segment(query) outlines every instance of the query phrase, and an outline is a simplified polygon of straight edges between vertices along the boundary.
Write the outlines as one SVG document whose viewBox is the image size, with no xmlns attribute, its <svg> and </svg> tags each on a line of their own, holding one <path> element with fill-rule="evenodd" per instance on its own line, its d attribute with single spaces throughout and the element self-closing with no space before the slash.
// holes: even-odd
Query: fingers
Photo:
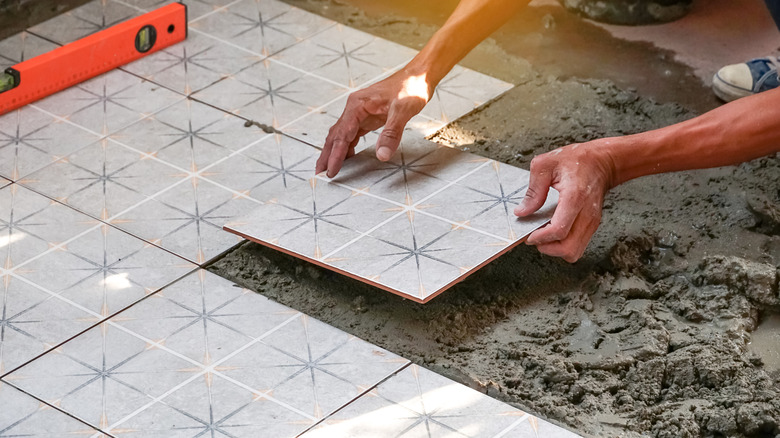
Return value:
<svg viewBox="0 0 780 438">
<path fill-rule="evenodd" d="M 530 179 L 528 188 L 521 204 L 515 208 L 514 213 L 518 216 L 526 216 L 533 213 L 543 206 L 546 200 L 549 189 L 552 183 L 552 169 L 545 163 L 543 155 L 532 159 L 530 167 Z"/>
<path fill-rule="evenodd" d="M 358 134 L 360 129 L 360 124 L 359 119 L 345 110 L 345 112 L 336 124 L 330 130 L 320 157 L 317 162 L 316 169 L 316 174 L 327 169 L 327 176 L 331 178 L 335 176 L 340 170 L 344 160 L 347 156 L 350 150 L 354 150 L 355 140 L 359 138 Z"/>
<path fill-rule="evenodd" d="M 376 155 L 380 161 L 386 161 L 390 159 L 398 148 L 400 144 L 405 127 L 408 122 L 420 109 L 416 109 L 408 103 L 408 99 L 394 101 L 389 108 L 387 120 L 377 142 Z"/>
<path fill-rule="evenodd" d="M 561 258 L 570 263 L 574 263 L 582 257 L 593 235 L 598 228 L 600 221 L 592 217 L 580 216 L 572 227 L 571 234 L 564 239 L 560 241 L 537 245 L 537 248 L 540 252 L 549 256 Z"/>
<path fill-rule="evenodd" d="M 559 202 L 549 224 L 533 233 L 528 239 L 528 243 L 532 245 L 539 245 L 562 240 L 568 236 L 575 221 L 583 208 L 583 200 L 577 196 L 572 194 L 571 190 L 562 190 L 560 194 Z"/>
</svg>

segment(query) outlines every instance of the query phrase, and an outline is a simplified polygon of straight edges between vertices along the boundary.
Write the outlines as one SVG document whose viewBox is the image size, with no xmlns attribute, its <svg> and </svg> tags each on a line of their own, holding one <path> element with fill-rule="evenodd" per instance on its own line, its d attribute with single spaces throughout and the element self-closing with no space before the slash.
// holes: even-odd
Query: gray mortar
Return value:
<svg viewBox="0 0 780 438">
<path fill-rule="evenodd" d="M 780 435 L 780 372 L 764 366 L 760 353 L 748 350 L 752 331 L 769 315 L 780 310 L 778 303 L 780 160 L 774 156 L 733 167 L 646 177 L 623 185 L 608 194 L 602 223 L 582 261 L 571 265 L 538 254 L 532 247 L 520 246 L 428 304 L 423 306 L 254 244 L 244 244 L 210 267 L 213 272 L 513 405 L 538 414 L 592 437 L 775 437 Z M 476 50 L 484 71 L 494 69 L 518 86 L 480 111 L 471 114 L 437 135 L 437 140 L 456 144 L 466 150 L 526 168 L 532 156 L 572 142 L 651 129 L 690 118 L 693 114 L 676 104 L 659 104 L 601 81 L 542 78 L 525 62 L 488 43 Z M 390 35 L 400 21 L 407 42 L 424 41 L 431 29 L 416 30 L 409 20 L 371 19 L 340 3 L 301 0 L 291 2 L 342 21 L 359 28 L 373 29 L 380 20 L 388 23 Z"/>
</svg>

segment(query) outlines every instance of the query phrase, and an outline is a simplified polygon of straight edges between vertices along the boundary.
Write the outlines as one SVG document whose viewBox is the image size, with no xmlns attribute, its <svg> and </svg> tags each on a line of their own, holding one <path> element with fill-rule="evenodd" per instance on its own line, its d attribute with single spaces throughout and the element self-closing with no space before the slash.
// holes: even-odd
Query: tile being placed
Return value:
<svg viewBox="0 0 780 438">
<path fill-rule="evenodd" d="M 339 175 L 331 181 L 322 175 L 312 178 L 309 185 L 290 189 L 274 203 L 269 202 L 245 216 L 228 223 L 225 229 L 254 241 L 291 254 L 418 302 L 426 302 L 518 244 L 529 234 L 549 221 L 558 195 L 553 191 L 546 207 L 534 217 L 517 219 L 510 210 L 524 191 L 528 180 L 527 172 L 482 157 L 448 148 L 425 140 L 411 138 L 404 141 L 394 157 L 389 162 L 378 162 L 373 149 L 368 149 L 347 160 Z"/>
<path fill-rule="evenodd" d="M 28 29 L 29 32 L 60 44 L 67 44 L 141 14 L 139 10 L 112 0 L 94 0 L 84 5 L 64 13 Z"/>
<path fill-rule="evenodd" d="M 317 427 L 303 434 L 300 438 L 320 438 L 337 436 L 345 438 L 369 436 L 418 437 L 461 437 L 498 438 L 503 437 L 526 438 L 549 437 L 577 437 L 577 435 L 538 419 L 497 400 L 415 365 L 410 365 L 349 405 L 326 419 Z M 528 433 L 520 427 L 529 425 Z M 550 433 L 534 433 L 534 429 Z"/>
<path fill-rule="evenodd" d="M 164 190 L 189 177 L 189 173 L 165 164 L 149 155 L 128 148 L 109 139 L 103 139 L 32 174 L 20 181 L 24 185 L 94 217 L 106 220 L 131 208 Z"/>
<path fill-rule="evenodd" d="M 4 382 L 0 381 L 0 406 L 4 406 L 0 413 L 0 437 L 27 437 L 31 438 L 44 437 L 55 437 L 67 435 L 80 436 L 87 436 L 95 434 L 99 437 L 103 436 L 95 429 L 59 411 L 50 405 L 44 404 Z"/>
<path fill-rule="evenodd" d="M 196 172 L 221 160 L 232 153 L 260 140 L 267 135 L 261 129 L 254 126 L 246 127 L 245 120 L 190 99 L 185 99 L 120 131 L 109 137 L 115 141 L 145 154 L 149 154 L 173 166 Z"/>
<path fill-rule="evenodd" d="M 122 69 L 183 94 L 189 95 L 202 89 L 263 59 L 263 57 L 231 46 L 197 31 L 191 29 L 186 40 L 124 66 Z"/>
<path fill-rule="evenodd" d="M 30 106 L 22 108 L 0 116 L 0 175 L 12 180 L 16 180 L 44 167 L 49 164 L 98 140 L 99 136 L 78 127 L 64 120 L 53 117 Z"/>
<path fill-rule="evenodd" d="M 451 72 L 440 82 L 429 102 L 423 110 L 421 115 L 444 123 L 448 123 L 468 113 L 512 88 L 512 84 L 497 79 L 460 66 L 455 66 Z"/>
<path fill-rule="evenodd" d="M 242 117 L 275 127 L 279 127 L 294 121 L 323 105 L 346 93 L 346 89 L 316 76 L 286 66 L 270 59 L 267 59 L 193 94 L 193 98 Z"/>
<path fill-rule="evenodd" d="M 8 381 L 44 400 L 55 401 L 64 410 L 112 434 L 149 437 L 194 436 L 210 433 L 214 436 L 253 436 L 294 437 L 408 364 L 406 360 L 249 291 L 240 288 L 206 271 L 198 271 L 130 308 L 117 316 L 6 376 Z"/>
<path fill-rule="evenodd" d="M 311 38 L 282 51 L 273 57 L 275 59 L 325 78 L 350 88 L 358 88 L 381 76 L 405 64 L 415 56 L 416 51 L 400 45 L 342 25 L 337 24 Z"/>
<path fill-rule="evenodd" d="M 301 184 L 308 184 L 308 180 L 314 175 L 316 160 L 319 155 L 319 150 L 278 133 L 266 137 L 256 144 L 203 171 L 204 178 L 259 201 L 264 202 L 283 197 L 284 193 Z"/>
<path fill-rule="evenodd" d="M 110 221 L 113 225 L 145 240 L 168 250 L 198 264 L 203 264 L 239 243 L 241 239 L 222 230 L 223 225 L 235 217 L 244 215 L 261 204 L 243 195 L 198 178 L 193 178 L 171 188 Z"/>
<path fill-rule="evenodd" d="M 20 62 L 28 60 L 57 48 L 60 46 L 28 32 L 22 32 L 0 41 L 0 71 L 4 71 L 7 67 L 11 67 Z"/>
<path fill-rule="evenodd" d="M 277 0 L 243 0 L 231 4 L 227 7 L 192 22 L 190 28 L 207 33 L 236 46 L 263 56 L 268 56 L 293 45 L 310 36 L 334 26 L 335 22 L 291 6 Z"/>
<path fill-rule="evenodd" d="M 113 70 L 109 72 L 50 96 L 35 103 L 34 106 L 70 121 L 100 135 L 111 134 L 124 127 L 183 99 L 181 95 L 120 70 Z"/>
</svg>

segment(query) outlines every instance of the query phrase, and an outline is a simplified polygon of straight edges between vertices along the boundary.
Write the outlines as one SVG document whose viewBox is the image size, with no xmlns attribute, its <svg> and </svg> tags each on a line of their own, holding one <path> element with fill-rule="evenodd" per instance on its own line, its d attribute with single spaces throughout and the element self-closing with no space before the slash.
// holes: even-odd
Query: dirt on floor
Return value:
<svg viewBox="0 0 780 438">
<path fill-rule="evenodd" d="M 587 436 L 679 438 L 692 437 L 780 437 L 780 298 L 778 291 L 780 255 L 780 160 L 774 155 L 737 166 L 640 178 L 614 189 L 606 200 L 602 223 L 582 261 L 572 265 L 541 255 L 532 247 L 518 247 L 424 306 L 254 244 L 243 244 L 210 267 L 215 273 L 403 356 L 419 364 L 523 409 L 540 415 Z M 560 79 L 541 72 L 524 58 L 506 52 L 495 40 L 481 45 L 465 63 L 518 85 L 486 107 L 463 118 L 435 136 L 436 140 L 527 169 L 533 156 L 570 143 L 652 129 L 690 118 L 696 114 L 675 103 L 659 103 L 600 79 Z M 436 28 L 403 16 L 370 16 L 348 3 L 331 0 L 288 0 L 293 4 L 417 48 Z"/>
</svg>

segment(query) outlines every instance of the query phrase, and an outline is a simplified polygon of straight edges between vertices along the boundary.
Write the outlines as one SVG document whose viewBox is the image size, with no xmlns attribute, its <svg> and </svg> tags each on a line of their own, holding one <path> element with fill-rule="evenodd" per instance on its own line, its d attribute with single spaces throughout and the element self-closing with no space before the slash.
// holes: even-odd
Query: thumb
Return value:
<svg viewBox="0 0 780 438">
<path fill-rule="evenodd" d="M 537 159 L 531 162 L 531 170 L 529 185 L 525 195 L 521 204 L 516 207 L 514 211 L 516 215 L 521 217 L 529 215 L 535 212 L 544 205 L 552 182 L 552 173 L 546 166 L 538 164 Z"/>
<path fill-rule="evenodd" d="M 400 144 L 405 126 L 412 116 L 406 107 L 398 101 L 394 101 L 389 108 L 387 120 L 377 142 L 376 154 L 379 161 L 388 161 L 394 154 Z"/>
</svg>

